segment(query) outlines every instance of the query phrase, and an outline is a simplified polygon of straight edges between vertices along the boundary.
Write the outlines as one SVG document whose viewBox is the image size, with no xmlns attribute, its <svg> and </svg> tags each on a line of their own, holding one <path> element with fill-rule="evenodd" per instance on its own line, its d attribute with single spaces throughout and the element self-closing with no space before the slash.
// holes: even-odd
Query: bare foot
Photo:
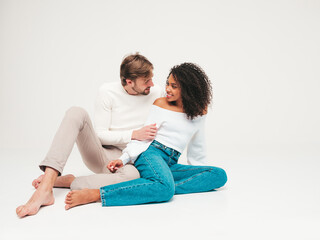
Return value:
<svg viewBox="0 0 320 240">
<path fill-rule="evenodd" d="M 52 205 L 54 202 L 53 192 L 51 191 L 45 191 L 39 188 L 36 191 L 32 196 L 28 202 L 24 205 L 19 206 L 16 210 L 17 215 L 21 218 L 30 215 L 35 215 L 39 210 L 41 206 L 45 206 Z"/>
<path fill-rule="evenodd" d="M 72 183 L 75 178 L 75 176 L 71 174 L 69 174 L 67 175 L 61 176 L 57 177 L 57 178 L 54 184 L 54 187 L 63 188 L 70 188 L 71 183 Z M 37 179 L 33 180 L 32 185 L 33 186 L 37 189 L 42 181 L 44 176 L 45 175 L 40 175 Z"/>
<path fill-rule="evenodd" d="M 53 186 L 58 174 L 58 171 L 52 168 L 48 167 L 47 167 L 44 175 L 40 185 L 39 186 L 33 194 L 27 203 L 24 205 L 19 206 L 16 210 L 17 215 L 22 218 L 23 217 L 30 215 L 35 215 L 39 210 L 41 206 L 43 206 L 52 205 L 54 202 L 54 198 L 52 190 Z"/>
<path fill-rule="evenodd" d="M 32 185 L 33 187 L 37 189 L 39 186 L 42 180 L 43 180 L 44 174 L 41 175 L 36 179 L 33 180 Z"/>
<path fill-rule="evenodd" d="M 54 184 L 54 187 L 65 188 L 70 188 L 71 183 L 72 183 L 75 178 L 75 176 L 71 174 L 67 174 L 67 175 L 57 177 L 57 178 Z"/>
<path fill-rule="evenodd" d="M 68 193 L 65 200 L 66 205 L 65 208 L 67 210 L 71 208 L 76 206 L 90 203 L 99 201 L 100 199 L 100 190 L 98 189 L 84 189 L 80 190 L 73 190 Z"/>
</svg>

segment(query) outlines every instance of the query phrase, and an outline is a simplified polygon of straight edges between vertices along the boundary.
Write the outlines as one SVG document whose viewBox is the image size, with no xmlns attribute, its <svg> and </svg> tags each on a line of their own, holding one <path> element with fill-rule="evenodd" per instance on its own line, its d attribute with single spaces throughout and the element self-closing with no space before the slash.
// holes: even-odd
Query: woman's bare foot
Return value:
<svg viewBox="0 0 320 240">
<path fill-rule="evenodd" d="M 69 174 L 67 175 L 61 176 L 57 177 L 57 178 L 54 184 L 54 187 L 63 188 L 70 188 L 71 183 L 72 183 L 75 178 L 75 176 L 71 174 Z M 33 186 L 37 189 L 42 181 L 44 176 L 45 175 L 40 175 L 39 177 L 32 182 L 32 186 Z"/>
<path fill-rule="evenodd" d="M 65 208 L 67 210 L 71 208 L 76 206 L 90 203 L 100 201 L 100 190 L 98 189 L 83 189 L 81 190 L 73 190 L 68 193 L 65 200 L 66 205 Z"/>
</svg>

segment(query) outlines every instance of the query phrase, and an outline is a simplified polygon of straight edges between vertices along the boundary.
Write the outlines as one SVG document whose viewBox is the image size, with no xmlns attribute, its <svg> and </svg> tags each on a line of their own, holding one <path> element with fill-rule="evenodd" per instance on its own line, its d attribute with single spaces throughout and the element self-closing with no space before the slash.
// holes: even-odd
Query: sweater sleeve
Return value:
<svg viewBox="0 0 320 240">
<path fill-rule="evenodd" d="M 115 146 L 123 144 L 127 144 L 131 139 L 132 134 L 133 130 L 113 131 L 109 130 L 111 124 L 112 114 L 112 101 L 105 92 L 100 89 L 95 103 L 94 118 L 95 132 L 96 130 L 97 135 L 100 140 L 102 145 L 113 145 Z"/>
<path fill-rule="evenodd" d="M 131 140 L 127 145 L 119 159 L 122 160 L 123 164 L 124 165 L 128 163 L 134 163 L 140 154 L 147 150 L 152 141 L 145 141 Z"/>
<path fill-rule="evenodd" d="M 193 136 L 188 145 L 187 154 L 187 162 L 191 165 L 203 165 L 201 166 L 207 165 L 206 153 L 205 138 L 205 118 L 203 118 L 200 124 L 200 126 L 196 133 Z"/>
<path fill-rule="evenodd" d="M 122 161 L 124 165 L 130 162 L 130 163 L 134 163 L 140 154 L 147 150 L 147 149 L 150 145 L 152 141 L 152 140 L 141 141 L 135 140 L 131 140 L 127 145 L 125 149 L 123 149 L 122 154 L 119 159 L 122 160 Z M 152 107 L 149 113 L 148 117 L 144 126 L 156 123 L 157 128 L 160 128 L 161 124 L 162 124 L 160 120 L 159 114 L 157 113 L 156 109 Z"/>
</svg>

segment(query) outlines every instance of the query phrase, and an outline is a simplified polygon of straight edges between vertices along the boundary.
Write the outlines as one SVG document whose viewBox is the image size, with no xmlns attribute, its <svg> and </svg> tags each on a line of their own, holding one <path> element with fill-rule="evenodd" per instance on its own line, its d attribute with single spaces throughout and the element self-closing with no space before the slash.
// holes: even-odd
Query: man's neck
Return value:
<svg viewBox="0 0 320 240">
<path fill-rule="evenodd" d="M 140 95 L 129 86 L 127 85 L 122 87 L 124 88 L 124 90 L 130 95 Z"/>
</svg>

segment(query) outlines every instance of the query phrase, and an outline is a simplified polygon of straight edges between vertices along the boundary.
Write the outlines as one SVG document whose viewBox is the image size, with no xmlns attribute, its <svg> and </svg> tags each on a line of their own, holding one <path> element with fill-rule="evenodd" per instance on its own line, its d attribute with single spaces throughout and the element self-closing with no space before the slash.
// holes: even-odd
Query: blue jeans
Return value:
<svg viewBox="0 0 320 240">
<path fill-rule="evenodd" d="M 102 206 L 115 206 L 132 205 L 156 202 L 163 202 L 168 201 L 172 198 L 174 194 L 181 194 L 203 192 L 209 191 L 223 186 L 227 180 L 227 176 L 224 170 L 220 168 L 208 166 L 196 166 L 177 164 L 178 159 L 181 154 L 175 150 L 164 145 L 154 140 L 147 150 L 141 154 L 135 162 L 135 166 L 140 173 L 140 178 L 134 180 L 106 186 L 100 188 Z"/>
</svg>

